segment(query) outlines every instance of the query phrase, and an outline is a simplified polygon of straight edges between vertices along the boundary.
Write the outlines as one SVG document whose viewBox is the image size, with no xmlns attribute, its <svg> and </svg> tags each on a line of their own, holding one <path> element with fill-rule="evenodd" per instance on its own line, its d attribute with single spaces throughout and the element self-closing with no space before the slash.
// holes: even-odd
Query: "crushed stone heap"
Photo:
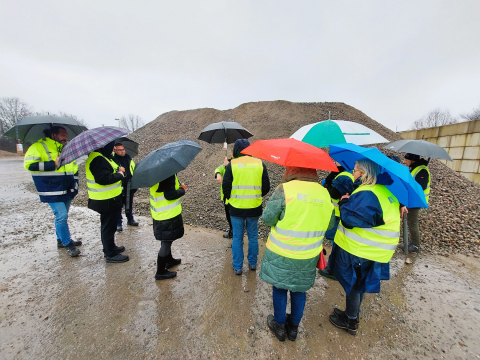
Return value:
<svg viewBox="0 0 480 360">
<path fill-rule="evenodd" d="M 196 141 L 203 149 L 186 170 L 179 173 L 179 180 L 187 185 L 188 189 L 182 203 L 184 222 L 188 224 L 221 230 L 227 229 L 223 206 L 220 199 L 219 185 L 214 178 L 214 169 L 223 162 L 225 154 L 221 144 L 208 144 L 197 139 L 201 130 L 210 123 L 222 121 L 235 120 L 254 134 L 250 142 L 263 139 L 282 138 L 289 137 L 299 128 L 310 123 L 326 120 L 330 110 L 332 119 L 347 120 L 360 123 L 372 129 L 391 141 L 401 140 L 400 136 L 356 109 L 343 103 L 295 103 L 284 101 L 244 103 L 236 108 L 224 111 L 208 108 L 183 111 L 172 111 L 161 115 L 151 122 L 128 136 L 139 143 L 140 154 L 134 159 L 137 163 L 151 151 L 169 142 L 185 139 Z M 480 186 L 463 177 L 436 160 L 432 160 L 429 166 L 432 176 L 430 203 L 430 209 L 423 212 L 421 230 L 424 249 L 440 254 L 455 253 L 459 252 L 478 256 L 480 252 Z M 134 213 L 150 217 L 149 204 L 149 193 L 147 189 L 142 189 L 135 196 Z M 273 191 L 280 182 L 284 168 L 273 163 L 265 162 L 269 172 Z M 86 206 L 87 200 L 84 170 L 80 177 L 81 190 L 73 204 Z M 260 220 L 259 225 L 259 237 L 265 240 L 269 230 Z M 328 173 L 319 170 L 320 180 Z M 229 158 L 233 145 L 228 145 Z M 270 198 L 271 193 L 264 198 L 264 203 Z M 385 152 L 379 144 L 378 148 Z"/>
</svg>

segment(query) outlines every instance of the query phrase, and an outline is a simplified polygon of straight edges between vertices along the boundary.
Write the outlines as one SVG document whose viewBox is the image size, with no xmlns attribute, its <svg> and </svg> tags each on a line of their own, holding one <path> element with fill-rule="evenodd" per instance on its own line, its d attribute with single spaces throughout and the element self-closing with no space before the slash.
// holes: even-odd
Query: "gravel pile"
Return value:
<svg viewBox="0 0 480 360">
<path fill-rule="evenodd" d="M 197 139 L 201 130 L 210 123 L 232 119 L 238 122 L 255 135 L 250 141 L 265 139 L 290 137 L 298 128 L 310 123 L 328 119 L 328 112 L 331 111 L 331 118 L 358 122 L 372 129 L 391 141 L 402 139 L 399 135 L 373 120 L 357 109 L 342 103 L 295 103 L 284 101 L 245 103 L 234 109 L 222 111 L 208 108 L 184 111 L 173 111 L 163 114 L 129 136 L 140 144 L 140 154 L 134 160 L 138 162 L 151 151 L 167 143 L 183 139 L 195 140 L 203 150 L 185 171 L 179 173 L 179 180 L 187 185 L 188 189 L 182 205 L 185 224 L 223 230 L 227 229 L 223 206 L 220 200 L 219 185 L 214 179 L 213 171 L 223 160 L 225 153 L 221 144 L 208 144 Z M 434 160 L 429 165 L 432 175 L 430 209 L 422 213 L 422 237 L 424 249 L 441 254 L 456 253 L 472 254 L 476 256 L 480 255 L 480 186 L 459 175 L 438 161 Z M 141 189 L 135 196 L 134 213 L 150 217 L 149 207 L 148 189 Z M 270 177 L 273 191 L 280 181 L 284 168 L 275 164 L 266 162 Z M 86 206 L 87 198 L 84 170 L 81 166 L 81 191 L 74 204 Z M 260 220 L 260 238 L 266 238 L 269 230 Z M 320 180 L 328 173 L 319 170 Z M 229 145 L 229 155 L 233 145 Z"/>
</svg>

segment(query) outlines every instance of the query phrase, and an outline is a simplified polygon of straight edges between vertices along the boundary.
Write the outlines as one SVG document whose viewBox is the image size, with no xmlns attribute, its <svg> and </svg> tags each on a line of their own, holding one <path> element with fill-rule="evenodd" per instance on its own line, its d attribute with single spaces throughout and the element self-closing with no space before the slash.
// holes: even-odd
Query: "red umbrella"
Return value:
<svg viewBox="0 0 480 360">
<path fill-rule="evenodd" d="M 331 157 L 324 151 L 314 146 L 292 138 L 282 139 L 260 140 L 256 141 L 241 152 L 243 154 L 250 155 L 265 160 L 270 161 L 283 166 L 292 167 L 300 167 L 333 171 L 338 172 L 338 168 L 335 165 Z"/>
</svg>

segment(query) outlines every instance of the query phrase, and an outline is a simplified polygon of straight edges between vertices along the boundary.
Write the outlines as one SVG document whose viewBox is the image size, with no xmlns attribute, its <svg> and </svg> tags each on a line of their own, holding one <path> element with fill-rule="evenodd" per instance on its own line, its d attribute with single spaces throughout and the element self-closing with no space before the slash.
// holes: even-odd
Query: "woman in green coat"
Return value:
<svg viewBox="0 0 480 360">
<path fill-rule="evenodd" d="M 288 167 L 283 175 L 282 184 L 278 186 L 268 202 L 262 216 L 264 223 L 272 228 L 266 245 L 266 249 L 261 268 L 260 278 L 273 285 L 273 299 L 274 315 L 267 316 L 267 323 L 269 327 L 280 341 L 284 341 L 286 336 L 293 342 L 296 338 L 299 324 L 303 315 L 306 299 L 306 291 L 313 286 L 316 274 L 316 267 L 322 247 L 325 232 L 333 227 L 335 223 L 335 213 L 328 191 L 319 184 L 316 170 L 304 168 Z M 290 291 L 291 305 L 291 314 L 286 314 L 287 297 Z"/>
</svg>

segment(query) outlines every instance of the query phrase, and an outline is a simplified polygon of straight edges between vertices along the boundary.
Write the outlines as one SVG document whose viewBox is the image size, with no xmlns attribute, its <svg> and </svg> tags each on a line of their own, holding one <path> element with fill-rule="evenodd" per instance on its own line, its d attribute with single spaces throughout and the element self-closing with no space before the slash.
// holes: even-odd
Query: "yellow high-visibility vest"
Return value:
<svg viewBox="0 0 480 360">
<path fill-rule="evenodd" d="M 383 213 L 383 219 L 385 224 L 377 227 L 369 228 L 356 228 L 348 229 L 344 227 L 341 221 L 340 222 L 334 240 L 335 244 L 339 246 L 346 251 L 356 256 L 378 262 L 383 263 L 388 263 L 392 256 L 399 241 L 400 231 L 400 216 L 399 203 L 396 197 L 390 192 L 386 186 L 377 184 L 375 185 L 360 185 L 351 195 L 363 191 L 370 191 L 374 193 L 378 199 Z"/>
<path fill-rule="evenodd" d="M 183 199 L 179 198 L 174 200 L 167 200 L 164 196 L 164 192 L 157 192 L 159 184 L 158 183 L 150 188 L 150 207 L 152 218 L 159 221 L 173 218 L 178 215 L 182 213 L 181 200 Z M 180 186 L 177 176 L 175 174 L 175 189 L 178 190 Z"/>
<path fill-rule="evenodd" d="M 426 189 L 424 189 L 424 194 L 426 199 L 427 205 L 429 201 L 430 189 L 430 185 L 431 179 L 430 172 L 427 166 L 423 165 L 420 165 L 412 170 L 411 173 L 414 179 L 418 173 L 419 172 L 423 169 L 427 171 L 428 175 L 428 181 Z"/>
<path fill-rule="evenodd" d="M 305 181 L 294 180 L 283 184 L 285 196 L 286 206 L 284 218 L 271 227 L 271 231 L 266 246 L 270 250 L 284 257 L 295 259 L 309 259 L 317 256 L 321 253 L 324 236 L 328 228 L 332 214 L 333 208 L 330 196 L 327 190 L 318 183 Z"/>
<path fill-rule="evenodd" d="M 231 164 L 233 178 L 232 185 L 232 189 L 229 201 L 230 205 L 236 208 L 245 209 L 258 208 L 262 203 L 262 185 L 263 165 L 261 160 L 250 156 L 243 156 L 239 158 L 232 159 Z"/>
<path fill-rule="evenodd" d="M 338 202 L 341 200 L 339 199 L 333 199 L 332 197 L 332 204 L 334 205 L 335 209 L 335 215 L 336 217 L 340 217 L 340 214 Z M 352 181 L 352 183 L 354 182 L 354 178 L 352 174 L 349 172 L 345 171 L 340 173 L 335 177 L 335 179 L 341 176 L 345 176 L 349 177 Z"/>
<path fill-rule="evenodd" d="M 87 186 L 89 198 L 93 200 L 105 200 L 113 198 L 122 194 L 122 181 L 120 180 L 112 184 L 106 185 L 101 185 L 96 183 L 93 175 L 90 169 L 90 164 L 96 157 L 100 156 L 107 160 L 112 167 L 112 174 L 116 172 L 119 167 L 114 161 L 107 158 L 98 152 L 91 152 L 88 157 L 85 167 L 86 171 Z"/>
</svg>

